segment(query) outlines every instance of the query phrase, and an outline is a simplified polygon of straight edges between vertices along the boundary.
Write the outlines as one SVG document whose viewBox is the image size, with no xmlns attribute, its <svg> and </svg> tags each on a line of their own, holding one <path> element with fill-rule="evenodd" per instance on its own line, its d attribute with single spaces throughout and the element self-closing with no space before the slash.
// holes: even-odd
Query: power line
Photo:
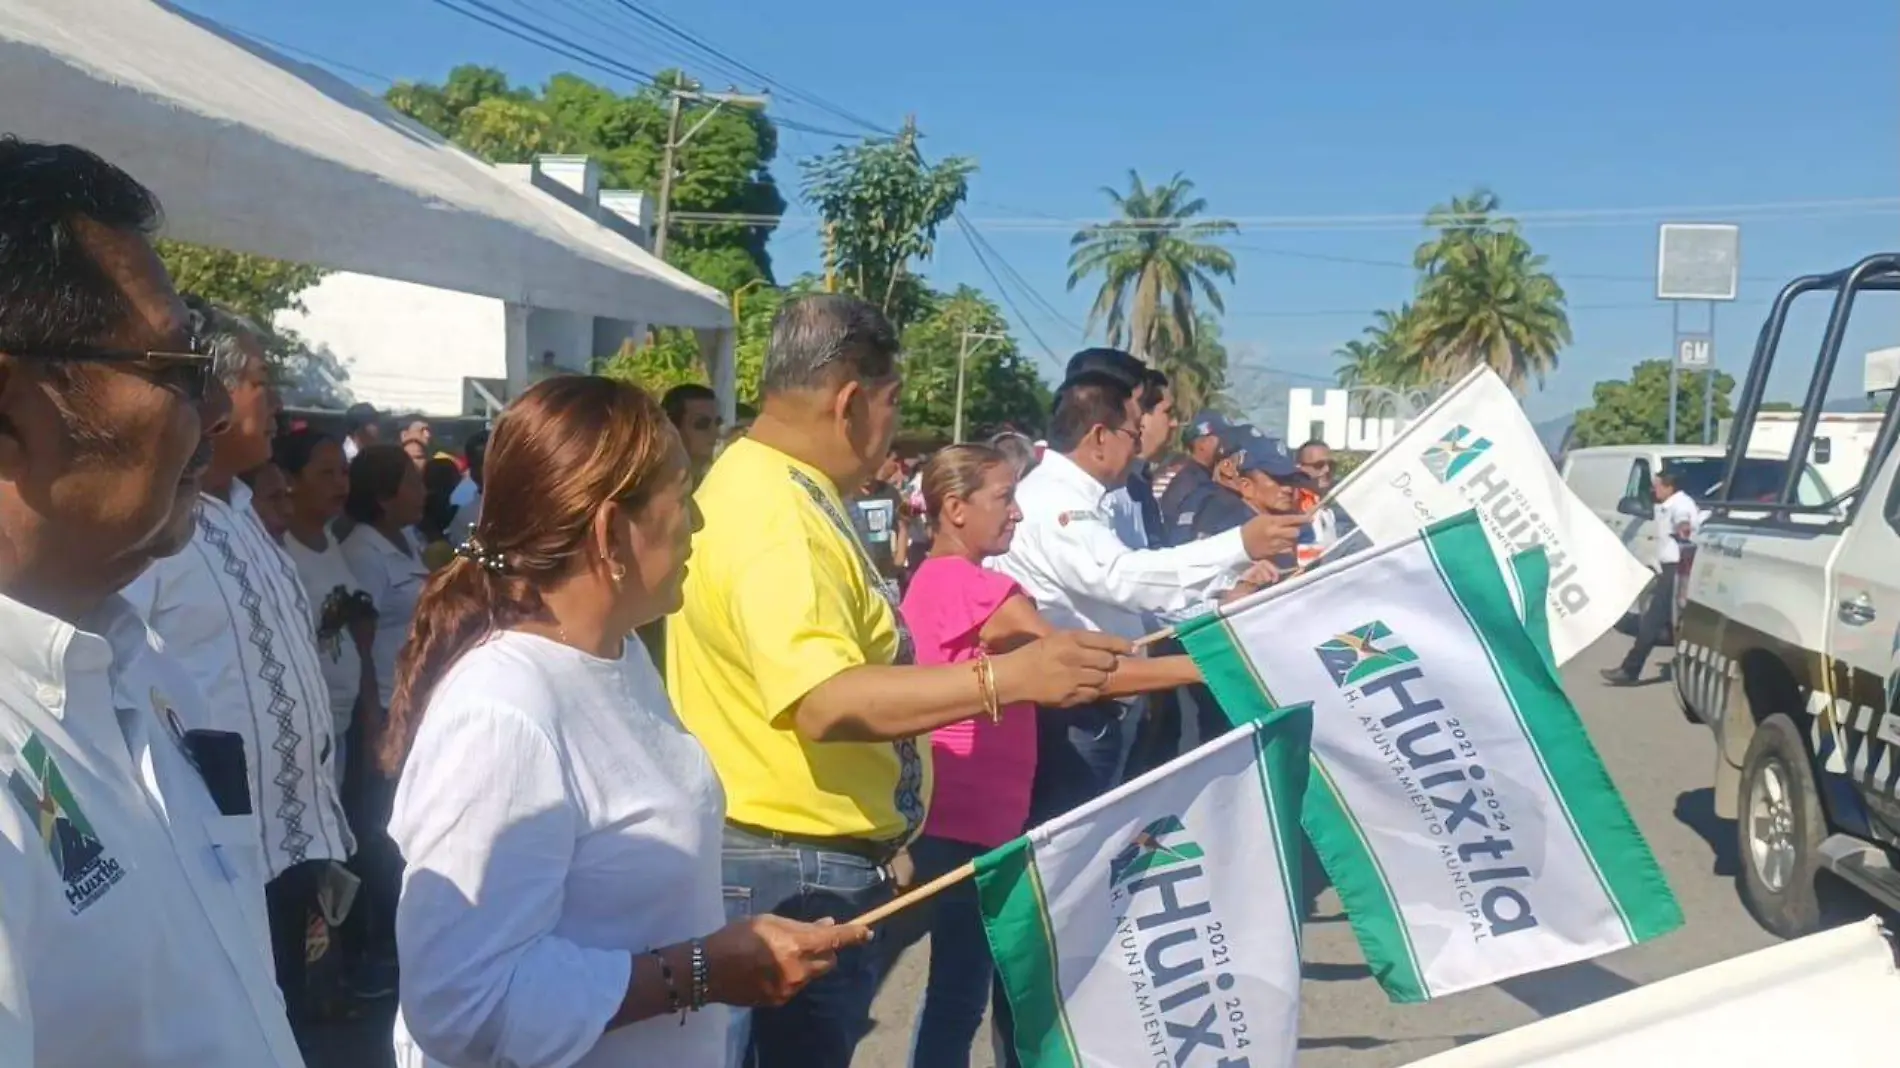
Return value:
<svg viewBox="0 0 1900 1068">
<path fill-rule="evenodd" d="M 992 268 L 982 249 L 973 236 L 973 231 L 958 215 L 956 221 L 959 229 L 963 234 L 979 264 L 1011 311 L 1016 315 L 1017 320 L 1041 348 L 1052 366 L 1060 373 L 1063 366 L 1062 362 L 1055 352 L 1035 329 L 1028 316 L 1024 314 L 1005 285 Z"/>
<path fill-rule="evenodd" d="M 896 132 L 876 124 L 842 108 L 819 96 L 782 81 L 734 57 L 634 0 L 612 0 L 616 4 L 642 20 L 709 56 L 724 62 L 788 96 L 803 101 L 844 121 L 884 137 L 896 137 Z"/>
<path fill-rule="evenodd" d="M 1032 303 L 1038 306 L 1049 318 L 1074 331 L 1079 338 L 1085 336 L 1088 330 L 1069 319 L 1051 303 L 995 249 L 993 245 L 958 210 L 956 214 L 959 225 L 963 227 L 967 238 L 981 247 L 1026 294 Z"/>
<path fill-rule="evenodd" d="M 1230 243 L 1226 247 L 1236 250 L 1256 252 L 1277 257 L 1351 265 L 1383 267 L 1415 271 L 1417 266 L 1410 262 L 1310 252 L 1242 243 Z M 1586 280 L 1654 284 L 1654 275 L 1624 275 L 1566 271 L 1551 271 L 1562 280 Z M 1780 277 L 1740 276 L 1740 281 L 1771 283 L 1785 282 Z"/>
<path fill-rule="evenodd" d="M 492 13 L 500 22 L 459 6 L 450 0 L 430 0 L 435 4 L 534 46 L 577 62 L 591 69 L 640 84 L 654 84 L 655 75 L 633 68 L 537 27 L 478 0 L 462 0 L 475 8 Z M 528 32 L 549 39 L 545 41 L 529 37 Z"/>
<path fill-rule="evenodd" d="M 1900 213 L 1900 198 L 1865 198 L 1821 201 L 1766 202 L 1751 204 L 1608 209 L 1565 209 L 1492 216 L 1444 217 L 1443 221 L 1533 222 L 1548 227 L 1645 225 L 1692 216 L 1753 216 L 1753 221 L 1858 216 Z M 1253 229 L 1331 231 L 1418 230 L 1427 228 L 1422 215 L 1310 215 L 1306 216 L 1231 216 L 1219 221 L 1231 222 L 1242 231 Z M 1091 229 L 1108 232 L 1183 228 L 1183 221 L 1176 218 L 1103 219 L 1034 217 L 996 217 L 971 220 L 991 230 L 1072 232 Z M 738 215 L 730 221 L 761 223 L 784 221 L 796 216 Z"/>
<path fill-rule="evenodd" d="M 283 53 L 302 57 L 323 66 L 392 85 L 397 81 L 385 75 L 271 38 L 247 29 L 193 11 L 196 16 L 234 34 Z"/>
</svg>

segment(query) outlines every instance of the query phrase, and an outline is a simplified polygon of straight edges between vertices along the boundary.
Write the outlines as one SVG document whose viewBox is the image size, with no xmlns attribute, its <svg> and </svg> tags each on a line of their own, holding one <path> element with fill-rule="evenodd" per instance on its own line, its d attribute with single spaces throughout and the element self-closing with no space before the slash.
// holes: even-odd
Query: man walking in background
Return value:
<svg viewBox="0 0 1900 1068">
<path fill-rule="evenodd" d="M 1684 547 L 1691 545 L 1701 525 L 1701 512 L 1696 502 L 1679 488 L 1679 474 L 1668 466 L 1653 475 L 1652 491 L 1655 501 L 1655 524 L 1657 552 L 1657 574 L 1639 623 L 1638 633 L 1630 651 L 1618 667 L 1603 671 L 1603 678 L 1612 685 L 1627 686 L 1638 684 L 1648 658 L 1672 626 L 1675 611 L 1678 574 Z"/>
</svg>

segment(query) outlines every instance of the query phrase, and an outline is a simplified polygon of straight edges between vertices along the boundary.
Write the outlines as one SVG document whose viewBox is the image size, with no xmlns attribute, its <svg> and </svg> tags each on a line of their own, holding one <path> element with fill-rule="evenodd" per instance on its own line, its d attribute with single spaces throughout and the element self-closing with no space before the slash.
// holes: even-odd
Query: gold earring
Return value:
<svg viewBox="0 0 1900 1068">
<path fill-rule="evenodd" d="M 625 577 L 626 571 L 625 567 L 617 562 L 613 562 L 610 566 L 610 574 L 612 579 L 615 583 L 619 583 L 623 581 Z"/>
</svg>

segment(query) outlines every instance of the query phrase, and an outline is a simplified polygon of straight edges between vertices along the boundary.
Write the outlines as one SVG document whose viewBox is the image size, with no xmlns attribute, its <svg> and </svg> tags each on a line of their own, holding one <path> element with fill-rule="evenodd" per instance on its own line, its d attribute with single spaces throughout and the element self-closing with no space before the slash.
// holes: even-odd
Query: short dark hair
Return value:
<svg viewBox="0 0 1900 1068">
<path fill-rule="evenodd" d="M 661 406 L 669 422 L 679 427 L 689 403 L 699 401 L 717 402 L 717 396 L 710 387 L 698 383 L 683 383 L 668 390 L 661 399 Z"/>
<path fill-rule="evenodd" d="M 1300 445 L 1296 452 L 1296 456 L 1304 453 L 1307 449 L 1314 448 L 1324 448 L 1330 451 L 1332 447 L 1325 441 L 1319 438 L 1312 438 Z"/>
<path fill-rule="evenodd" d="M 1664 465 L 1658 469 L 1653 477 L 1653 481 L 1665 483 L 1673 488 L 1679 487 L 1681 479 L 1681 472 L 1677 467 L 1670 465 Z"/>
<path fill-rule="evenodd" d="M 354 434 L 367 427 L 375 425 L 380 421 L 380 415 L 372 404 L 359 402 L 349 406 L 345 413 L 346 434 Z"/>
<path fill-rule="evenodd" d="M 821 294 L 802 297 L 785 303 L 775 317 L 761 380 L 761 396 L 824 387 L 840 369 L 847 381 L 884 381 L 896 373 L 900 341 L 894 326 L 878 308 L 862 300 L 844 295 Z"/>
<path fill-rule="evenodd" d="M 379 444 L 364 447 L 351 462 L 345 514 L 357 524 L 372 525 L 383 518 L 384 509 L 383 502 L 394 497 L 400 489 L 403 480 L 414 465 L 404 450 L 396 445 Z"/>
<path fill-rule="evenodd" d="M 1072 452 L 1096 425 L 1118 430 L 1126 424 L 1126 405 L 1134 395 L 1134 389 L 1125 379 L 1111 373 L 1095 371 L 1085 371 L 1066 380 L 1057 393 L 1048 436 L 1049 446 L 1058 452 Z"/>
<path fill-rule="evenodd" d="M 273 440 L 272 461 L 289 476 L 300 475 L 310 462 L 317 448 L 325 443 L 336 442 L 336 438 L 317 429 L 305 427 L 278 436 Z"/>
<path fill-rule="evenodd" d="M 1170 386 L 1170 381 L 1167 375 L 1151 367 L 1144 367 L 1141 383 L 1143 387 L 1141 398 L 1141 407 L 1144 413 L 1151 412 L 1157 408 Z"/>
<path fill-rule="evenodd" d="M 115 231 L 153 234 L 160 223 L 161 209 L 154 195 L 124 171 L 91 152 L 73 145 L 30 142 L 0 136 L 0 351 L 20 353 L 77 346 L 95 342 L 122 325 L 130 309 L 119 285 L 92 259 L 73 224 L 83 218 Z"/>
<path fill-rule="evenodd" d="M 1080 351 L 1071 357 L 1065 370 L 1065 381 L 1090 372 L 1105 373 L 1123 380 L 1132 393 L 1143 384 L 1148 369 L 1145 363 L 1138 358 L 1123 350 L 1105 347 L 1095 347 Z"/>
</svg>

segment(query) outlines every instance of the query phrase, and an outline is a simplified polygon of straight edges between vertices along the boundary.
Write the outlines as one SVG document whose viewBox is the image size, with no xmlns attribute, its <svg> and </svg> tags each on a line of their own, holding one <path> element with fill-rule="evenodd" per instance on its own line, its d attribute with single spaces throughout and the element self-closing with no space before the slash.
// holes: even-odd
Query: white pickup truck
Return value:
<svg viewBox="0 0 1900 1068">
<path fill-rule="evenodd" d="M 1717 814 L 1736 819 L 1741 862 L 1738 880 L 1743 901 L 1764 928 L 1788 938 L 1816 931 L 1823 923 L 1821 871 L 1830 872 L 1892 910 L 1900 907 L 1900 696 L 1895 685 L 1900 601 L 1900 457 L 1893 448 L 1900 422 L 1889 407 L 1858 485 L 1833 487 L 1839 496 L 1825 503 L 1802 502 L 1793 476 L 1772 500 L 1728 500 L 1718 491 L 1692 554 L 1678 627 L 1674 686 L 1683 711 L 1715 733 L 1714 801 Z M 1873 256 L 1844 271 L 1795 280 L 1779 295 L 1764 327 L 1737 408 L 1728 461 L 1731 467 L 1747 454 L 1753 418 L 1761 403 L 1791 304 L 1811 294 L 1833 297 L 1832 313 L 1812 371 L 1791 453 L 1804 456 L 1830 390 L 1855 297 L 1900 292 L 1900 253 Z M 1889 361 L 1868 360 L 1866 390 L 1875 399 L 1891 399 L 1897 376 Z"/>
</svg>

